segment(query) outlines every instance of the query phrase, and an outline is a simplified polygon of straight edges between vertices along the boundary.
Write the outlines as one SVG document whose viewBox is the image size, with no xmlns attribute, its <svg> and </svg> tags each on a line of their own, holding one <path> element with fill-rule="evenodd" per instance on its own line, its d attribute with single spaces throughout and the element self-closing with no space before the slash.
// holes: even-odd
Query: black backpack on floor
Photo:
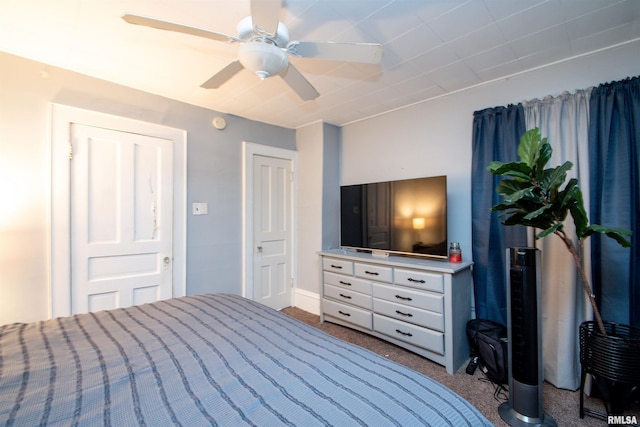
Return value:
<svg viewBox="0 0 640 427">
<path fill-rule="evenodd" d="M 488 378 L 495 383 L 501 385 L 508 383 L 508 345 L 507 330 L 506 326 L 490 320 L 480 319 L 473 319 L 468 321 L 466 331 L 470 342 L 472 361 L 474 357 L 478 357 L 478 364 Z"/>
</svg>

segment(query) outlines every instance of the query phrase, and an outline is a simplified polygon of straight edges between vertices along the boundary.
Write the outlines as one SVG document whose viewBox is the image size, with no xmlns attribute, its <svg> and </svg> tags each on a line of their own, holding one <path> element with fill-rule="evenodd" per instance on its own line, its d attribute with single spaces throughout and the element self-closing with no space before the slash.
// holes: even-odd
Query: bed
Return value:
<svg viewBox="0 0 640 427">
<path fill-rule="evenodd" d="M 34 425 L 191 426 L 283 425 L 300 426 L 326 425 L 347 426 L 397 425 L 472 426 L 492 425 L 472 405 L 446 387 L 416 372 L 364 349 L 345 342 L 261 304 L 236 296 L 222 293 L 178 298 L 126 308 L 79 315 L 26 324 L 16 323 L 0 327 L 0 425 L 30 426 Z"/>
</svg>

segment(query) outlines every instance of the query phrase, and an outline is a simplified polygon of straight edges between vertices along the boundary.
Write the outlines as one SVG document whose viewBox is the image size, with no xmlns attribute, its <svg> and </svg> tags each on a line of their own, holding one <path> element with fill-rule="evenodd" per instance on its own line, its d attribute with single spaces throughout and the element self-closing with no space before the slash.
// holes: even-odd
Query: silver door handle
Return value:
<svg viewBox="0 0 640 427">
<path fill-rule="evenodd" d="M 263 247 L 261 246 L 257 246 L 257 248 L 258 252 L 262 252 L 263 251 Z"/>
</svg>

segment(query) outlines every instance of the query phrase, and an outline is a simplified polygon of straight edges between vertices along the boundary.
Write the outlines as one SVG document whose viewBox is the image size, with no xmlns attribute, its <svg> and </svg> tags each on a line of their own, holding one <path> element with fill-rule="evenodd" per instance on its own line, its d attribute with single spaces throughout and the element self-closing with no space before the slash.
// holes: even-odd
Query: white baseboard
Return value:
<svg viewBox="0 0 640 427">
<path fill-rule="evenodd" d="M 301 289 L 296 288 L 294 298 L 294 306 L 308 312 L 316 315 L 320 315 L 320 295 L 316 293 Z"/>
</svg>

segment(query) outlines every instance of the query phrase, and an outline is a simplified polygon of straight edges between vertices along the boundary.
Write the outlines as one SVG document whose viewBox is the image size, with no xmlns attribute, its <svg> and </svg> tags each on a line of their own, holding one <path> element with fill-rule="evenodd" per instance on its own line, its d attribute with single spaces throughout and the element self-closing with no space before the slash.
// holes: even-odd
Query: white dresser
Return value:
<svg viewBox="0 0 640 427">
<path fill-rule="evenodd" d="M 322 263 L 322 311 L 321 320 L 343 325 L 375 336 L 410 350 L 445 366 L 448 373 L 453 375 L 469 358 L 469 347 L 466 332 L 466 323 L 471 317 L 471 299 L 472 293 L 471 262 L 454 264 L 444 261 L 392 256 L 385 258 L 374 257 L 370 254 L 341 250 L 320 252 Z"/>
</svg>

